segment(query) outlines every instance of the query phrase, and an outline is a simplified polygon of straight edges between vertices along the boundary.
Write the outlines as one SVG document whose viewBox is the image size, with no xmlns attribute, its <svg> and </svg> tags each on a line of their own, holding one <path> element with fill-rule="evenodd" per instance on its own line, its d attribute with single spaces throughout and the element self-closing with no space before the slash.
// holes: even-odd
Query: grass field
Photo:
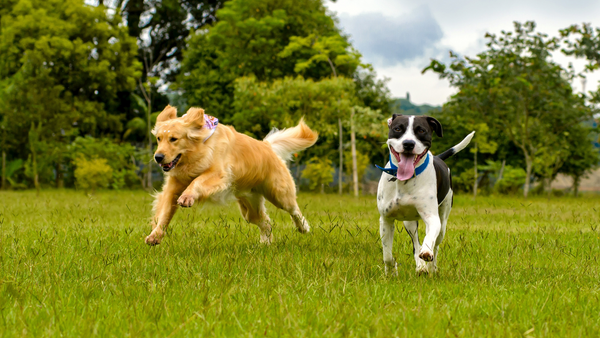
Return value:
<svg viewBox="0 0 600 338">
<path fill-rule="evenodd" d="M 600 337 L 600 197 L 522 200 L 514 197 L 457 198 L 439 258 L 440 273 L 432 277 L 415 274 L 410 239 L 399 225 L 393 252 L 399 264 L 399 276 L 384 276 L 375 198 L 303 194 L 298 198 L 313 231 L 305 236 L 296 232 L 288 215 L 269 207 L 273 221 L 275 242 L 270 246 L 259 245 L 259 228 L 241 221 L 236 205 L 179 210 L 168 235 L 158 247 L 148 247 L 143 240 L 148 233 L 151 197 L 143 192 L 101 192 L 90 198 L 74 191 L 48 191 L 37 197 L 34 192 L 0 192 L 0 336 L 100 336 L 104 337 L 265 336 L 354 336 L 358 337 L 409 336 L 521 336 Z"/>
</svg>

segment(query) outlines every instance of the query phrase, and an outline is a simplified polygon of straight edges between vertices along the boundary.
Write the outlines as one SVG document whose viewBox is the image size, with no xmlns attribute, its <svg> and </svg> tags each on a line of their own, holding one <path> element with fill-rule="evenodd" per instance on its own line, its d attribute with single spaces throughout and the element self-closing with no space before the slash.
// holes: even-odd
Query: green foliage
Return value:
<svg viewBox="0 0 600 338">
<path fill-rule="evenodd" d="M 360 64 L 360 55 L 357 51 L 350 49 L 351 45 L 346 39 L 340 35 L 322 36 L 315 34 L 310 34 L 304 37 L 298 36 L 292 36 L 289 43 L 279 55 L 282 58 L 287 58 L 297 54 L 301 55 L 299 60 L 295 65 L 294 70 L 296 73 L 305 74 L 315 68 L 319 68 L 320 63 L 327 63 L 331 68 L 334 77 L 337 76 L 338 69 L 344 70 L 348 73 L 353 73 Z"/>
<path fill-rule="evenodd" d="M 505 165 L 504 172 L 502 178 L 495 183 L 494 188 L 497 192 L 504 194 L 516 194 L 522 188 L 525 183 L 526 177 L 526 173 L 524 169 L 520 168 L 515 168 L 509 165 Z"/>
<path fill-rule="evenodd" d="M 20 183 L 16 180 L 15 176 L 23 167 L 24 161 L 21 159 L 15 159 L 17 160 L 10 161 L 7 163 L 6 168 L 6 180 L 10 186 L 14 189 L 21 189 L 26 187 L 27 186 L 21 183 Z"/>
<path fill-rule="evenodd" d="M 323 136 L 336 135 L 337 131 L 337 118 L 341 113 L 350 110 L 354 88 L 354 83 L 349 79 L 341 77 L 322 80 L 316 82 L 310 79 L 303 79 L 302 77 L 278 79 L 270 83 L 260 82 L 254 77 L 243 77 L 235 81 L 235 99 L 233 103 L 235 113 L 231 119 L 233 125 L 238 129 L 259 138 L 263 137 L 274 127 L 287 127 L 296 125 L 300 118 L 305 117 L 308 124 Z"/>
<path fill-rule="evenodd" d="M 472 167 L 464 171 L 458 175 L 452 175 L 452 181 L 453 189 L 458 192 L 472 193 L 473 189 L 474 179 L 475 175 Z"/>
<path fill-rule="evenodd" d="M 371 163 L 368 154 L 363 152 L 357 151 L 356 158 L 357 156 L 357 172 L 359 181 L 360 183 L 364 176 L 366 169 Z M 352 177 L 353 172 L 352 171 L 352 156 L 351 151 L 344 151 L 344 172 L 348 177 Z"/>
<path fill-rule="evenodd" d="M 186 39 L 192 30 L 198 29 L 216 22 L 215 14 L 218 8 L 223 6 L 224 0 L 131 0 L 125 1 L 119 0 L 114 2 L 110 1 L 104 1 L 104 5 L 118 10 L 122 10 L 126 21 L 129 34 L 140 42 L 140 62 L 144 61 L 142 56 L 145 52 L 148 63 L 144 70 L 144 79 L 148 73 L 159 74 L 165 81 L 171 81 L 176 73 L 178 62 L 183 58 L 183 51 L 186 46 Z"/>
<path fill-rule="evenodd" d="M 577 58 L 584 58 L 588 60 L 588 65 L 586 65 L 584 72 L 580 76 L 585 78 L 585 73 L 590 73 L 599 69 L 600 67 L 600 28 L 594 28 L 588 23 L 584 23 L 581 27 L 577 25 L 573 25 L 560 31 L 565 47 L 561 50 L 564 54 L 574 56 Z M 591 97 L 592 101 L 597 103 L 600 102 L 600 91 L 597 90 L 595 93 L 591 93 Z"/>
<path fill-rule="evenodd" d="M 356 85 L 356 97 L 360 106 L 367 107 L 375 111 L 379 111 L 382 117 L 388 117 L 392 115 L 391 104 L 392 101 L 391 94 L 387 85 L 389 78 L 377 79 L 377 73 L 373 70 L 371 66 L 364 66 L 364 65 L 356 69 L 354 76 L 354 81 Z"/>
<path fill-rule="evenodd" d="M 558 38 L 549 38 L 544 34 L 535 32 L 535 23 L 529 22 L 522 24 L 515 22 L 513 32 L 502 32 L 501 36 L 486 34 L 488 50 L 472 58 L 461 58 L 451 53 L 453 61 L 448 67 L 435 60 L 423 71 L 431 70 L 450 81 L 460 91 L 443 107 L 454 114 L 461 114 L 461 119 L 476 123 L 484 123 L 489 128 L 491 138 L 498 131 L 502 132 L 502 137 L 509 139 L 522 153 L 525 164 L 527 176 L 524 192 L 527 196 L 530 179 L 534 172 L 534 164 L 538 156 L 543 156 L 544 148 L 550 143 L 554 149 L 564 148 L 562 134 L 569 133 L 581 122 L 591 118 L 594 112 L 593 108 L 585 103 L 584 97 L 574 94 L 570 82 L 574 74 L 551 60 L 551 53 L 559 48 Z M 561 154 L 556 162 L 560 163 L 568 159 L 568 155 Z M 556 172 L 561 165 L 553 166 L 552 172 Z M 537 171 L 538 175 L 547 176 L 547 171 L 541 172 Z M 554 153 L 546 150 L 545 154 Z"/>
<path fill-rule="evenodd" d="M 218 22 L 208 30 L 197 30 L 188 41 L 189 46 L 182 63 L 182 71 L 176 87 L 184 90 L 188 104 L 201 106 L 211 113 L 228 122 L 236 111 L 232 106 L 235 80 L 240 77 L 255 76 L 259 82 L 273 80 L 296 75 L 295 68 L 297 63 L 307 59 L 305 53 L 296 53 L 291 57 L 282 57 L 281 54 L 292 41 L 292 37 L 303 37 L 315 34 L 324 39 L 330 37 L 338 42 L 346 39 L 341 37 L 332 18 L 328 15 L 321 0 L 233 0 L 225 3 L 224 7 L 217 12 Z M 332 74 L 329 64 L 320 63 L 302 73 L 306 78 L 319 79 Z M 341 75 L 351 75 L 354 69 L 349 68 L 338 71 Z"/>
<path fill-rule="evenodd" d="M 128 36 L 120 16 L 107 14 L 104 9 L 85 5 L 82 0 L 19 0 L 3 3 L 0 25 L 0 111 L 4 131 L 2 143 L 9 151 L 8 156 L 9 160 L 29 158 L 26 164 L 26 172 L 34 182 L 47 183 L 60 180 L 65 159 L 61 153 L 76 135 L 93 135 L 98 136 L 117 135 L 123 132 L 124 115 L 117 108 L 120 104 L 120 93 L 132 90 L 135 86 L 135 79 L 139 74 L 139 64 L 135 59 L 137 48 L 136 41 Z M 34 143 L 26 137 L 32 124 L 39 126 Z"/>
<path fill-rule="evenodd" d="M 131 144 L 117 144 L 107 139 L 96 139 L 89 137 L 78 137 L 68 148 L 68 155 L 73 165 L 77 168 L 79 162 L 84 161 L 90 163 L 98 159 L 103 159 L 110 168 L 111 176 L 109 182 L 113 189 L 129 188 L 138 187 L 140 182 L 136 174 L 137 167 L 135 166 L 136 159 L 139 155 Z"/>
<path fill-rule="evenodd" d="M 78 188 L 83 190 L 87 193 L 89 191 L 93 192 L 99 188 L 107 188 L 112 178 L 113 169 L 107 163 L 107 159 L 99 158 L 91 160 L 80 157 L 74 161 L 76 168 L 74 172 Z"/>
<path fill-rule="evenodd" d="M 324 191 L 324 186 L 330 184 L 333 180 L 333 174 L 336 172 L 332 165 L 332 161 L 327 158 L 312 157 L 308 162 L 305 169 L 302 172 L 302 177 L 308 179 L 310 182 L 309 187 L 311 190 L 315 190 L 319 188 L 322 194 Z"/>
</svg>

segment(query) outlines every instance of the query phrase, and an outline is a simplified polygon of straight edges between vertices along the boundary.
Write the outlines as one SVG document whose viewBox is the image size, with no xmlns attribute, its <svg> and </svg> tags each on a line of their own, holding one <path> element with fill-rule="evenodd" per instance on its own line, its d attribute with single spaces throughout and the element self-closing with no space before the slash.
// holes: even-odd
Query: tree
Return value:
<svg viewBox="0 0 600 338">
<path fill-rule="evenodd" d="M 331 161 L 327 158 L 321 158 L 315 157 L 310 159 L 307 164 L 305 169 L 302 173 L 302 176 L 310 181 L 310 189 L 314 190 L 318 187 L 320 188 L 320 192 L 324 194 L 324 189 L 325 185 L 331 183 L 333 180 L 334 169 Z"/>
<path fill-rule="evenodd" d="M 273 128 L 294 126 L 300 118 L 304 117 L 307 123 L 321 135 L 317 147 L 322 146 L 329 150 L 332 144 L 327 141 L 336 136 L 337 128 L 337 110 L 349 110 L 353 102 L 354 83 L 348 78 L 332 78 L 316 81 L 299 76 L 294 78 L 288 77 L 270 82 L 260 82 L 254 77 L 243 77 L 236 80 L 235 85 L 235 93 L 233 105 L 235 112 L 231 120 L 236 127 L 250 135 L 261 139 Z M 313 151 L 311 146 L 308 151 Z"/>
<path fill-rule="evenodd" d="M 281 57 L 281 53 L 290 43 L 292 37 L 314 34 L 321 36 L 340 35 L 333 19 L 328 15 L 321 0 L 230 0 L 215 14 L 218 20 L 211 28 L 195 30 L 188 40 L 188 48 L 184 54 L 181 71 L 174 89 L 181 90 L 190 105 L 198 105 L 227 122 L 236 113 L 232 106 L 235 80 L 240 77 L 253 76 L 260 82 L 270 81 L 296 75 L 295 66 L 305 56 L 300 54 L 289 57 Z M 320 64 L 303 73 L 305 78 L 319 80 L 331 74 L 331 70 L 328 64 Z M 343 69 L 338 72 L 344 75 L 352 75 L 353 69 Z"/>
<path fill-rule="evenodd" d="M 559 135 L 573 126 L 591 117 L 592 111 L 585 103 L 583 97 L 574 94 L 569 82 L 573 77 L 573 73 L 563 68 L 551 60 L 551 53 L 560 47 L 557 38 L 549 38 L 544 34 L 535 32 L 535 23 L 529 22 L 522 24 L 515 22 L 513 32 L 502 31 L 501 36 L 486 34 L 488 50 L 472 58 L 466 57 L 462 59 L 451 53 L 453 60 L 449 68 L 434 59 L 423 72 L 431 70 L 448 79 L 452 85 L 458 87 L 459 92 L 451 98 L 451 104 L 463 107 L 466 113 L 473 113 L 490 127 L 500 129 L 523 154 L 526 170 L 526 180 L 523 195 L 528 195 L 535 162 L 541 148 L 547 145 L 548 135 Z"/>
<path fill-rule="evenodd" d="M 600 159 L 600 152 L 593 147 L 593 142 L 598 136 L 597 131 L 586 124 L 580 124 L 571 129 L 566 136 L 563 143 L 568 153 L 567 159 L 558 171 L 559 172 L 569 176 L 573 178 L 573 191 L 576 198 L 578 195 L 581 178 L 585 177 L 592 169 L 598 167 Z"/>
<path fill-rule="evenodd" d="M 320 65 L 320 63 L 325 62 L 330 66 L 333 78 L 337 78 L 337 67 L 345 67 L 355 71 L 360 64 L 360 55 L 354 49 L 350 49 L 350 44 L 342 37 L 338 35 L 334 35 L 321 37 L 313 34 L 304 37 L 300 36 L 292 36 L 289 45 L 278 55 L 284 58 L 290 57 L 294 54 L 308 55 L 307 59 L 302 58 L 295 64 L 294 71 L 298 73 L 304 73 Z M 341 195 L 343 191 L 343 139 L 342 116 L 345 112 L 337 110 L 339 145 L 339 180 L 338 178 L 339 194 Z M 353 142 L 352 145 L 353 169 L 356 165 L 356 151 Z M 357 182 L 355 182 L 355 194 L 358 195 L 358 191 Z M 351 137 L 354 142 L 355 138 L 354 132 Z M 355 170 L 353 176 L 357 176 Z"/>
<path fill-rule="evenodd" d="M 0 77 L 4 79 L 0 84 L 0 91 L 5 92 L 0 97 L 0 109 L 4 121 L 11 124 L 2 137 L 10 152 L 6 157 L 19 158 L 34 153 L 26 139 L 18 136 L 28 134 L 32 124 L 36 126 L 43 124 L 37 135 L 39 143 L 56 147 L 67 145 L 76 134 L 103 136 L 119 134 L 123 129 L 123 115 L 114 108 L 119 105 L 118 92 L 132 90 L 135 86 L 135 78 L 138 74 L 139 65 L 135 59 L 137 47 L 134 39 L 129 37 L 118 16 L 108 17 L 103 9 L 84 5 L 83 1 L 71 0 L 63 1 L 19 0 L 2 9 L 0 40 Z M 61 181 L 64 156 L 57 156 L 52 161 L 58 185 Z M 37 156 L 36 162 L 43 160 Z"/>
<path fill-rule="evenodd" d="M 153 60 L 152 67 L 144 68 L 144 78 L 147 73 L 160 74 L 165 82 L 171 81 L 178 70 L 178 63 L 183 57 L 183 51 L 186 46 L 186 39 L 192 31 L 214 23 L 216 19 L 215 12 L 223 6 L 224 0 L 108 0 L 104 1 L 100 0 L 97 5 L 109 8 L 125 18 L 129 35 L 139 40 L 140 47 L 139 60 L 143 62 L 142 49 L 148 53 L 147 58 Z"/>
<path fill-rule="evenodd" d="M 356 103 L 351 115 L 351 147 L 356 148 L 356 133 L 364 138 L 361 144 L 365 154 L 369 157 L 370 163 L 384 161 L 388 151 L 387 147 L 382 147 L 382 139 L 387 136 L 388 127 L 386 121 L 392 114 L 391 107 L 392 101 L 390 92 L 387 86 L 388 78 L 377 79 L 377 74 L 370 65 L 364 65 L 358 68 L 354 75 Z M 355 190 L 355 195 L 358 195 L 358 177 L 361 176 L 358 170 L 353 170 L 353 178 Z M 356 151 L 354 151 L 353 162 L 353 168 L 356 167 Z"/>
</svg>

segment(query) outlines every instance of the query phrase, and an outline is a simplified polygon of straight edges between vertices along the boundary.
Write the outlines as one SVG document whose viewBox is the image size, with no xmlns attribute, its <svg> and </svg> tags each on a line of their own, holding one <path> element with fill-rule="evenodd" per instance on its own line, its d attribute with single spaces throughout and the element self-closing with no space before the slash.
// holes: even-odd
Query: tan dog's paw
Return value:
<svg viewBox="0 0 600 338">
<path fill-rule="evenodd" d="M 190 207 L 194 204 L 195 200 L 195 197 L 189 194 L 184 194 L 180 196 L 177 201 L 178 205 L 182 206 L 183 207 Z"/>
<path fill-rule="evenodd" d="M 162 240 L 162 236 L 158 235 L 159 234 L 152 232 L 154 233 L 152 233 L 146 237 L 145 242 L 147 244 L 152 246 L 160 244 L 161 240 Z"/>
</svg>

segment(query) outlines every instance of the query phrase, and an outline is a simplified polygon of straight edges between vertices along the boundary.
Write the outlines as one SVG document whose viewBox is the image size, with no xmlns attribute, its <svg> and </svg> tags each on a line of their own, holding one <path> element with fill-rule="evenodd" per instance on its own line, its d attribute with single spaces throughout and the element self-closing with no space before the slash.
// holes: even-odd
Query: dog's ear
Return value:
<svg viewBox="0 0 600 338">
<path fill-rule="evenodd" d="M 171 106 L 167 105 L 164 109 L 157 117 L 156 122 L 158 123 L 177 118 L 177 111 L 176 107 Z"/>
<path fill-rule="evenodd" d="M 402 114 L 393 114 L 391 118 L 388 119 L 388 127 L 390 127 L 394 119 L 400 116 L 402 116 Z"/>
<path fill-rule="evenodd" d="M 438 137 L 443 137 L 443 131 L 441 123 L 436 119 L 432 117 L 426 116 L 426 119 L 428 123 L 432 128 Z"/>
<path fill-rule="evenodd" d="M 187 112 L 183 117 L 184 120 L 186 124 L 190 125 L 192 127 L 197 128 L 199 129 L 203 127 L 205 121 L 204 120 L 204 110 L 200 108 L 190 108 Z"/>
</svg>

